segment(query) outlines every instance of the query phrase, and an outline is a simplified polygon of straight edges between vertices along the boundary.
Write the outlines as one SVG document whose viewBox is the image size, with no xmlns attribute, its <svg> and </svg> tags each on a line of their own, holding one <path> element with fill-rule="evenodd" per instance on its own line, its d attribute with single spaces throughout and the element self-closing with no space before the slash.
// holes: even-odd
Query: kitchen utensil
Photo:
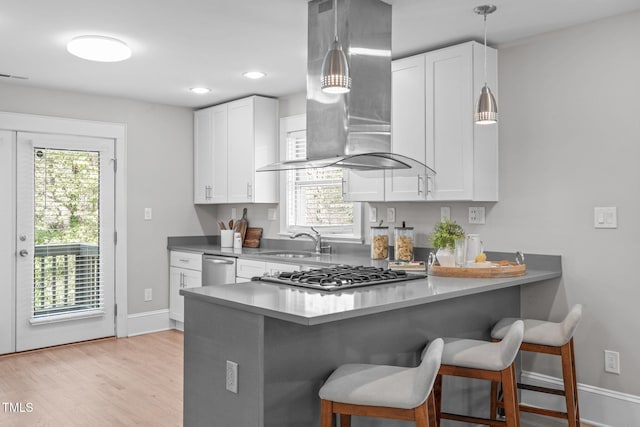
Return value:
<svg viewBox="0 0 640 427">
<path fill-rule="evenodd" d="M 233 219 L 229 220 L 229 224 L 228 222 L 229 228 L 230 230 L 234 230 L 233 229 L 234 220 Z"/>
<path fill-rule="evenodd" d="M 226 230 L 226 227 L 223 221 L 219 220 L 217 222 L 220 228 L 220 230 Z"/>
<path fill-rule="evenodd" d="M 242 240 L 243 242 L 245 237 L 247 228 L 248 228 L 247 212 L 247 208 L 243 208 L 243 214 L 242 218 L 236 221 L 235 220 L 234 229 L 235 231 L 240 232 Z"/>
<path fill-rule="evenodd" d="M 245 238 L 243 244 L 244 247 L 255 248 L 259 247 L 261 238 L 263 232 L 263 228 L 258 228 L 248 227 L 246 233 Z"/>
</svg>

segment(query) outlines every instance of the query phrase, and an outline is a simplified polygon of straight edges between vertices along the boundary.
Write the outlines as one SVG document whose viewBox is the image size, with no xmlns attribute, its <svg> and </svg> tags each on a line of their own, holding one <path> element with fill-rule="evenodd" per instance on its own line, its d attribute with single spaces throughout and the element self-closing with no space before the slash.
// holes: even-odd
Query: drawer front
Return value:
<svg viewBox="0 0 640 427">
<path fill-rule="evenodd" d="M 236 275 L 237 277 L 249 279 L 256 276 L 261 276 L 265 273 L 266 269 L 266 263 L 261 261 L 250 260 L 242 259 L 238 259 L 236 267 Z"/>
<path fill-rule="evenodd" d="M 201 271 L 202 267 L 202 254 L 198 253 L 185 252 L 175 251 L 170 251 L 170 265 L 176 267 L 185 268 L 198 271 Z"/>
</svg>

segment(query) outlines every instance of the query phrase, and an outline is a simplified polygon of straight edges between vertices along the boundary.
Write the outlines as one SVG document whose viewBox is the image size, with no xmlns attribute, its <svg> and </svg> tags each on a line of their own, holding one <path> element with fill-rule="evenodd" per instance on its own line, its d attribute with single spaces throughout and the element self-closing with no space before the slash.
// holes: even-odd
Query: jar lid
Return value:
<svg viewBox="0 0 640 427">
<path fill-rule="evenodd" d="M 413 227 L 395 227 L 396 230 L 412 230 L 415 228 Z"/>
<path fill-rule="evenodd" d="M 386 226 L 372 226 L 369 228 L 374 229 L 387 229 L 390 227 Z"/>
</svg>

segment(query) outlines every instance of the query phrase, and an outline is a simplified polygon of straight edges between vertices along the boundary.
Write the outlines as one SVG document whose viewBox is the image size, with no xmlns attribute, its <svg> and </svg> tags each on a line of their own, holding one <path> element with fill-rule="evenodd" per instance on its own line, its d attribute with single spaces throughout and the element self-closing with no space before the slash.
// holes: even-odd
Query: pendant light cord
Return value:
<svg viewBox="0 0 640 427">
<path fill-rule="evenodd" d="M 484 71 L 485 87 L 487 84 L 487 22 L 486 24 L 487 18 L 487 14 L 485 11 L 484 16 Z"/>
<path fill-rule="evenodd" d="M 338 41 L 338 31 L 337 24 L 338 26 L 337 11 L 337 0 L 334 0 L 334 40 L 337 41 Z"/>
</svg>

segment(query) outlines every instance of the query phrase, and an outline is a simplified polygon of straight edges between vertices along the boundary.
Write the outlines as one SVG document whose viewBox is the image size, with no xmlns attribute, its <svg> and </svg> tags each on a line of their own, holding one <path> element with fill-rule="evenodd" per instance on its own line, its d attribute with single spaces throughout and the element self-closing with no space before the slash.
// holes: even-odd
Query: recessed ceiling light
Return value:
<svg viewBox="0 0 640 427">
<path fill-rule="evenodd" d="M 132 53 L 131 49 L 122 41 L 111 37 L 91 35 L 74 37 L 67 45 L 67 51 L 72 54 L 83 59 L 101 62 L 116 62 L 125 60 L 131 57 Z"/>
<path fill-rule="evenodd" d="M 190 91 L 196 94 L 205 94 L 211 92 L 211 89 L 204 87 L 194 87 L 190 88 Z"/>
<path fill-rule="evenodd" d="M 250 79 L 258 79 L 262 78 L 266 76 L 266 73 L 258 71 L 251 71 L 243 73 L 243 76 Z"/>
</svg>

